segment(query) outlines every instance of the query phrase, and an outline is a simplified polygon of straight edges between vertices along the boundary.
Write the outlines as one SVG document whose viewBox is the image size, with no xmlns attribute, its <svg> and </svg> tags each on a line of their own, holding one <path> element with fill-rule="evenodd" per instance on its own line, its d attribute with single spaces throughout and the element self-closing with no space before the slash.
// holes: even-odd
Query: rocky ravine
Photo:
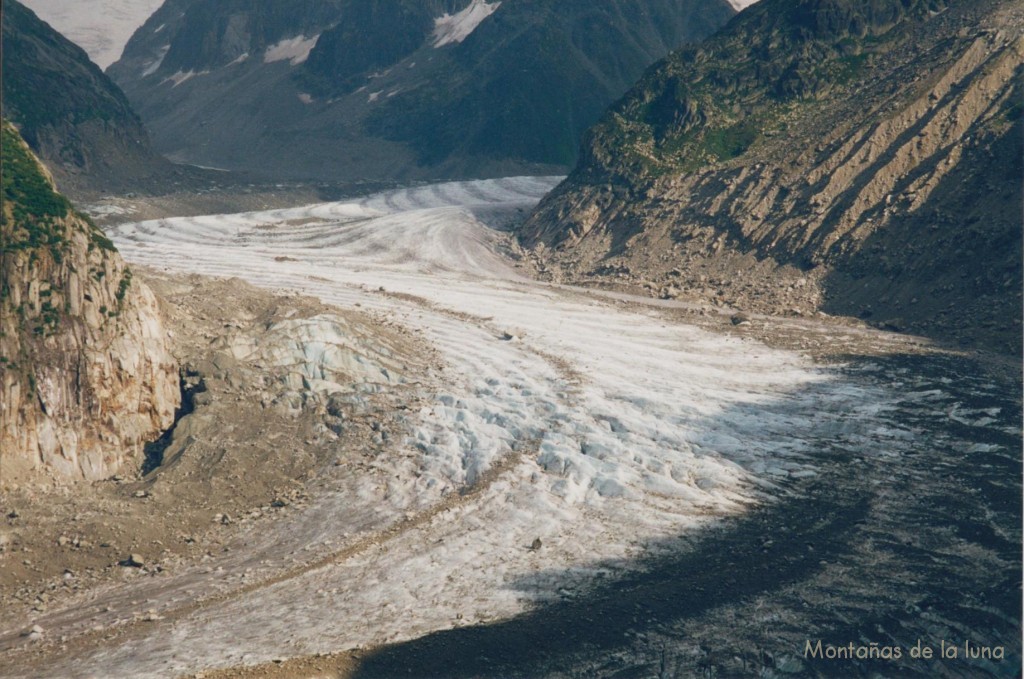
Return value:
<svg viewBox="0 0 1024 679">
<path fill-rule="evenodd" d="M 0 483 L 6 486 L 44 472 L 68 479 L 99 479 L 110 475 L 130 460 L 141 458 L 143 445 L 173 423 L 180 396 L 176 363 L 170 354 L 156 301 L 150 290 L 136 280 L 109 240 L 56 193 L 49 177 L 10 124 L 3 123 L 4 194 L 0 312 L 0 386 L 3 398 L 0 413 Z"/>
<path fill-rule="evenodd" d="M 614 281 L 667 297 L 694 297 L 753 311 L 796 314 L 818 311 L 863 317 L 880 326 L 1019 353 L 1021 270 L 1021 83 L 1024 21 L 1020 7 L 1010 2 L 874 3 L 872 9 L 842 0 L 805 0 L 792 4 L 767 0 L 756 5 L 703 45 L 680 51 L 655 68 L 587 136 L 581 162 L 569 179 L 547 198 L 521 231 L 525 242 L 538 249 L 540 261 L 555 265 L 552 275 L 573 281 Z"/>
<path fill-rule="evenodd" d="M 18 126 L 23 138 L 54 174 L 62 191 L 75 199 L 113 192 L 166 191 L 169 186 L 192 183 L 203 177 L 202 173 L 186 168 L 175 167 L 152 149 L 147 131 L 122 92 L 89 58 L 87 54 L 16 0 L 5 3 L 2 21 L 2 34 L 6 54 L 18 55 L 3 62 L 2 103 L 3 116 Z"/>
</svg>

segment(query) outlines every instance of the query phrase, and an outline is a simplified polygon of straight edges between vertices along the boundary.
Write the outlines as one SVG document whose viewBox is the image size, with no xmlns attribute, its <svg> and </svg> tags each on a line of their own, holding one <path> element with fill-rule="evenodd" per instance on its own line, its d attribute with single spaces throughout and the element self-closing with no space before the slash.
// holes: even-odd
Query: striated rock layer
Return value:
<svg viewBox="0 0 1024 679">
<path fill-rule="evenodd" d="M 694 295 L 758 311 L 781 312 L 819 310 L 865 318 L 880 325 L 1016 351 L 1020 344 L 1022 79 L 1024 72 L 1024 11 L 1014 2 L 883 0 L 869 4 L 840 0 L 763 1 L 702 45 L 679 51 L 654 69 L 588 133 L 577 170 L 541 204 L 521 232 L 526 244 L 547 252 L 569 280 L 606 277 L 650 287 L 667 297 Z"/>
<path fill-rule="evenodd" d="M 181 399 L 177 366 L 170 352 L 154 294 L 135 279 L 108 239 L 55 192 L 52 181 L 10 124 L 3 122 L 3 220 L 0 259 L 0 483 L 6 484 L 47 471 L 66 479 L 95 479 L 108 476 L 127 462 L 141 462 L 143 445 L 172 424 Z"/>
</svg>

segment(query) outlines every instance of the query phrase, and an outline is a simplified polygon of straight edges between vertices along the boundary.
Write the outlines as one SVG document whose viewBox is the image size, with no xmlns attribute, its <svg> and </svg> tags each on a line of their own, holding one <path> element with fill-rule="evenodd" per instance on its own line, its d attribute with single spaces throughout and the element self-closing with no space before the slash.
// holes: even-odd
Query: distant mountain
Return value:
<svg viewBox="0 0 1024 679">
<path fill-rule="evenodd" d="M 24 4 L 63 35 L 86 51 L 94 63 L 104 69 L 119 58 L 125 45 L 131 36 L 161 4 L 163 0 L 95 0 L 72 2 L 65 0 L 24 0 Z"/>
<path fill-rule="evenodd" d="M 558 171 L 574 163 L 579 136 L 649 65 L 683 43 L 707 36 L 736 12 L 727 0 L 494 0 L 168 0 L 129 41 L 122 59 L 108 69 L 153 131 L 156 147 L 178 161 L 292 177 L 351 179 L 415 178 Z"/>
<path fill-rule="evenodd" d="M 2 122 L 2 211 L 0 215 L 0 403 L 0 477 L 7 483 L 46 472 L 46 476 L 93 480 L 111 475 L 124 464 L 139 460 L 143 444 L 158 437 L 172 422 L 181 399 L 176 364 L 169 351 L 156 300 L 147 287 L 134 278 L 110 241 L 55 190 L 50 176 L 7 121 Z"/>
<path fill-rule="evenodd" d="M 151 149 L 147 131 L 122 92 L 88 57 L 82 49 L 62 36 L 16 0 L 6 0 L 1 23 L 5 61 L 2 65 L 2 109 L 4 117 L 17 125 L 26 142 L 49 166 L 65 191 L 99 191 L 136 190 L 154 182 L 164 182 L 173 171 L 171 164 Z"/>
<path fill-rule="evenodd" d="M 817 309 L 865 318 L 884 327 L 914 331 L 1019 352 L 1021 333 L 1022 102 L 1024 98 L 1024 23 L 1018 2 L 991 0 L 761 0 L 704 43 L 677 51 L 652 70 L 587 133 L 579 165 L 540 205 L 520 232 L 525 243 L 543 252 L 564 279 L 610 281 L 651 288 L 665 297 L 693 297 L 770 313 L 809 313 Z"/>
</svg>

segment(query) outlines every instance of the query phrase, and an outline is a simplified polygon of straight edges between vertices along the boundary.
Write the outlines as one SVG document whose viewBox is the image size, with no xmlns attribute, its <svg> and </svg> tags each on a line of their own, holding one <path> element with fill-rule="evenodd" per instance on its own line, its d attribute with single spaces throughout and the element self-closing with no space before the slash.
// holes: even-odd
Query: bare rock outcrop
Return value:
<svg viewBox="0 0 1024 679">
<path fill-rule="evenodd" d="M 143 445 L 172 424 L 180 399 L 178 369 L 169 349 L 156 298 L 146 286 L 132 278 L 132 274 L 108 239 L 56 192 L 50 178 L 10 124 L 3 123 L 4 190 L 0 286 L 0 483 L 6 484 L 47 473 L 67 480 L 106 478 L 128 461 L 141 462 Z"/>
</svg>

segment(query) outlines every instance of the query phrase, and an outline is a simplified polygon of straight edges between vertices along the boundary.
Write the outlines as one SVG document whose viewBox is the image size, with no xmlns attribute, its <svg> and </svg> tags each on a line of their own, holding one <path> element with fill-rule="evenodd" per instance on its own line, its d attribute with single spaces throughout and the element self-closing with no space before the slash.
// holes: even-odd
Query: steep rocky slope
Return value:
<svg viewBox="0 0 1024 679">
<path fill-rule="evenodd" d="M 93 64 L 83 50 L 62 36 L 16 0 L 4 3 L 2 31 L 5 58 L 2 65 L 2 115 L 17 125 L 25 140 L 53 171 L 62 189 L 77 195 L 82 192 L 137 191 L 171 182 L 179 174 L 167 161 L 152 150 L 147 132 L 120 89 Z"/>
<path fill-rule="evenodd" d="M 580 163 L 568 179 L 543 202 L 522 229 L 522 237 L 562 278 L 642 285 L 664 297 L 694 298 L 769 313 L 807 313 L 816 309 L 864 318 L 881 325 L 1018 352 L 1020 344 L 1022 79 L 1024 12 L 1016 2 L 892 0 L 864 3 L 846 0 L 763 0 L 702 45 L 678 51 L 646 75 L 587 135 Z"/>
<path fill-rule="evenodd" d="M 574 163 L 579 135 L 653 62 L 686 41 L 706 36 L 736 13 L 727 0 L 603 0 L 589 3 L 513 0 L 486 3 L 482 0 L 282 2 L 278 0 L 169 0 L 131 39 L 121 60 L 109 69 L 153 131 L 157 147 L 175 160 L 296 178 L 377 179 L 502 174 L 562 170 Z"/>
<path fill-rule="evenodd" d="M 167 339 L 154 295 L 131 274 L 109 240 L 54 191 L 52 181 L 10 124 L 2 123 L 3 176 L 2 237 L 0 241 L 0 465 L 0 482 L 7 484 L 45 471 L 66 479 L 107 477 L 128 461 L 141 461 L 143 445 L 172 423 L 181 398 L 176 365 L 167 348 Z"/>
</svg>

